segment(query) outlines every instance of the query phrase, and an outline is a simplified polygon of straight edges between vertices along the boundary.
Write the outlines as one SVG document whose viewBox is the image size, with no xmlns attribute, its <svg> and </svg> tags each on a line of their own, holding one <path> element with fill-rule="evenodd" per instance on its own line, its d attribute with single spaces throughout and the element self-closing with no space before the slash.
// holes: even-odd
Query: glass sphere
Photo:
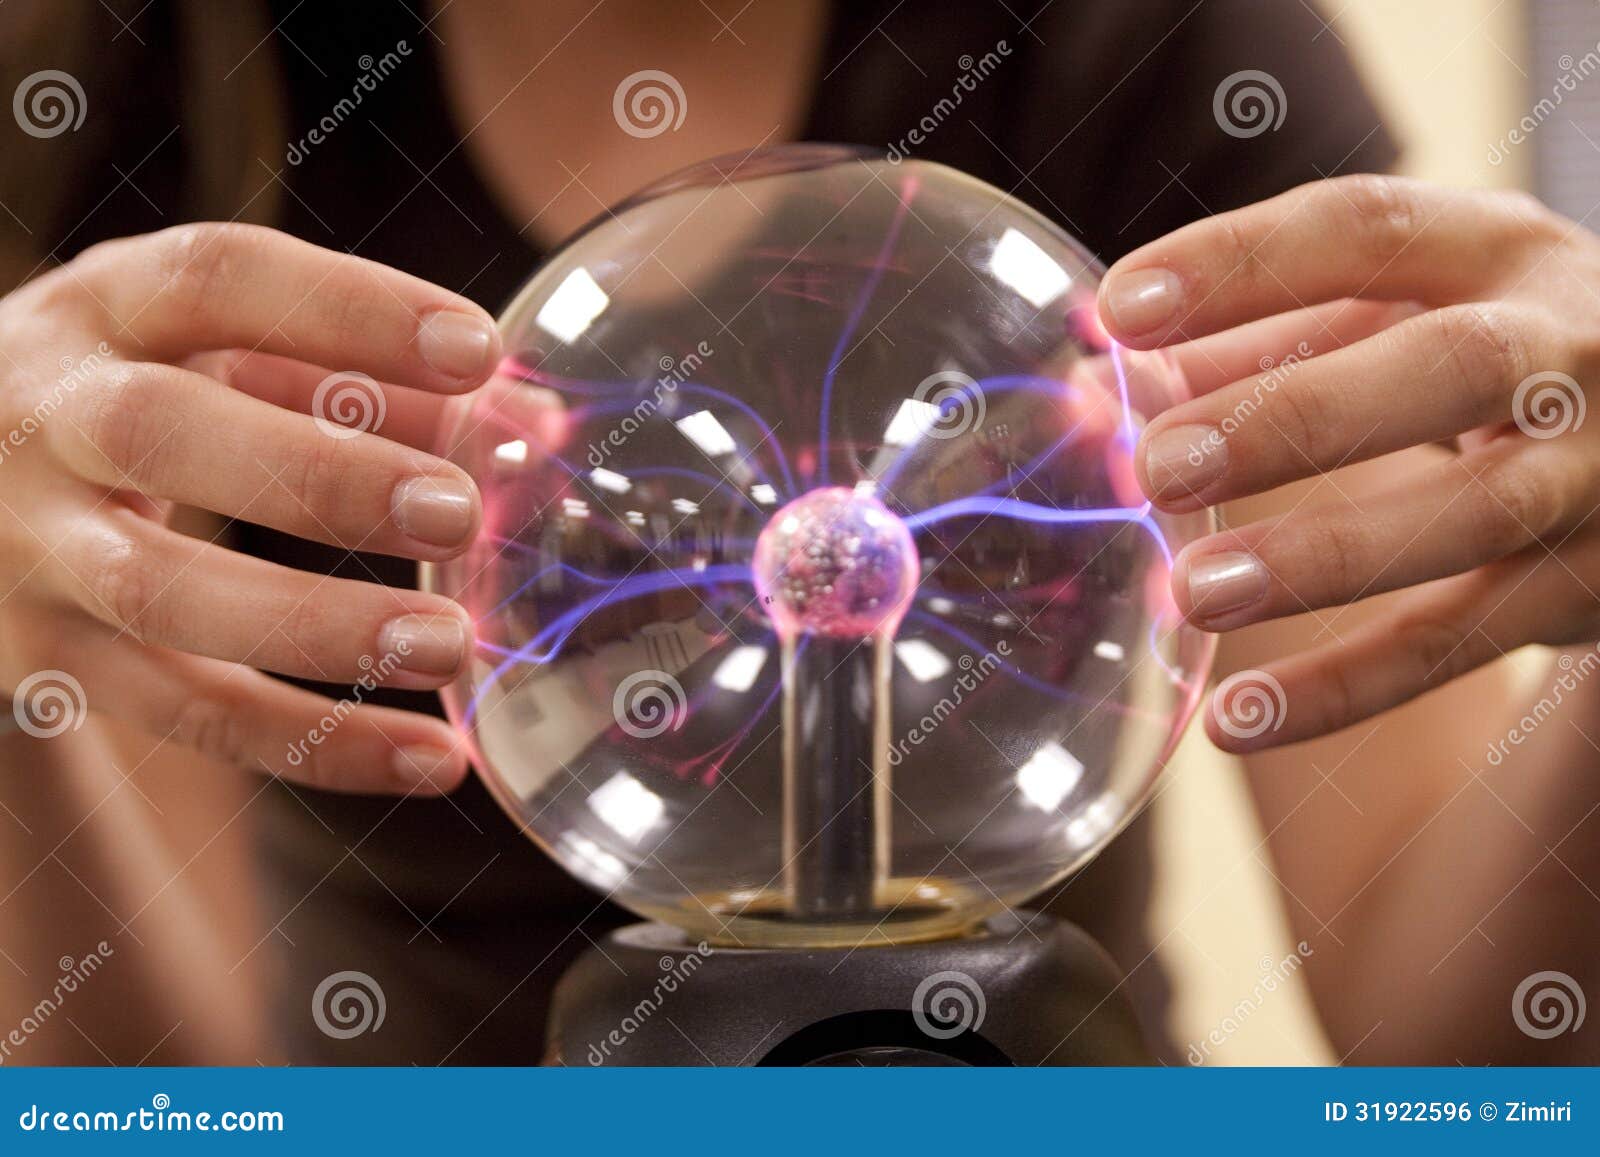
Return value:
<svg viewBox="0 0 1600 1157">
<path fill-rule="evenodd" d="M 1053 223 L 1000 191 L 940 165 L 795 145 L 703 164 L 661 182 L 595 221 L 537 269 L 500 321 L 508 357 L 488 386 L 454 406 L 441 449 L 481 485 L 485 530 L 464 557 L 424 569 L 426 586 L 463 602 L 477 623 L 475 659 L 444 699 L 486 783 L 517 824 L 570 872 L 638 913 L 680 926 L 693 938 L 748 946 L 873 944 L 951 935 L 1037 894 L 1095 855 L 1140 808 L 1192 712 L 1210 662 L 1210 638 L 1184 624 L 1168 593 L 1172 553 L 1210 528 L 1209 515 L 1154 512 L 1139 493 L 1130 456 L 1142 422 L 1187 395 L 1180 373 L 1166 355 L 1126 351 L 1109 342 L 1094 307 L 1101 266 Z"/>
</svg>

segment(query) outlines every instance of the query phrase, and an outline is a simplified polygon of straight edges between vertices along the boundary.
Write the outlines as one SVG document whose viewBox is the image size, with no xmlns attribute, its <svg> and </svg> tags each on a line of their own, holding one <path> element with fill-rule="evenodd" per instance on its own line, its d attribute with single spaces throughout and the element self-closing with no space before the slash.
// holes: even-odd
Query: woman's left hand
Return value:
<svg viewBox="0 0 1600 1157">
<path fill-rule="evenodd" d="M 1226 682 L 1206 723 L 1213 740 L 1230 751 L 1252 750 L 1323 735 L 1393 707 L 1525 644 L 1591 642 L 1600 637 L 1600 422 L 1584 420 L 1600 380 L 1600 238 L 1521 194 L 1457 191 L 1401 179 L 1363 176 L 1327 180 L 1188 226 L 1129 255 L 1110 269 L 1101 291 L 1101 315 L 1117 341 L 1140 350 L 1175 343 L 1197 396 L 1152 420 L 1137 451 L 1141 483 L 1158 508 L 1179 511 L 1223 503 L 1411 447 L 1445 442 L 1454 448 L 1358 507 L 1340 495 L 1337 476 L 1281 517 L 1233 528 L 1189 545 L 1174 562 L 1174 597 L 1194 624 L 1216 632 L 1412 587 L 1385 611 L 1341 638 L 1250 673 L 1277 694 L 1271 726 L 1231 726 Z"/>
</svg>

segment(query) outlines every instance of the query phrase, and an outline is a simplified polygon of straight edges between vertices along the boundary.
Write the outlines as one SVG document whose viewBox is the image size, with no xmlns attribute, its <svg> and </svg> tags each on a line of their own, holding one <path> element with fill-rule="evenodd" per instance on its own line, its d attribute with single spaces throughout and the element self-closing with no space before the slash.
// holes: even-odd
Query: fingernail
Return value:
<svg viewBox="0 0 1600 1157">
<path fill-rule="evenodd" d="M 416 340 L 418 351 L 425 362 L 436 371 L 457 378 L 471 378 L 487 372 L 495 337 L 493 326 L 479 316 L 452 310 L 439 310 L 426 317 L 419 328 Z"/>
<path fill-rule="evenodd" d="M 452 767 L 455 759 L 454 754 L 447 750 L 430 746 L 410 746 L 395 750 L 392 759 L 392 765 L 396 774 L 406 783 L 419 784 L 431 783 L 435 775 Z"/>
<path fill-rule="evenodd" d="M 441 547 L 459 546 L 471 533 L 475 517 L 474 488 L 466 481 L 448 477 L 420 476 L 402 481 L 393 491 L 391 503 L 391 519 L 403 533 L 420 542 Z"/>
<path fill-rule="evenodd" d="M 460 668 L 465 656 L 467 633 L 459 617 L 447 615 L 408 615 L 395 618 L 384 625 L 380 632 L 378 643 L 382 654 L 398 656 L 401 668 L 413 672 L 431 675 L 454 675 Z"/>
<path fill-rule="evenodd" d="M 1181 303 L 1182 286 L 1178 277 L 1165 268 L 1145 268 L 1116 274 L 1107 286 L 1105 301 L 1113 320 L 1119 328 L 1130 334 L 1141 334 L 1155 329 L 1172 320 Z"/>
<path fill-rule="evenodd" d="M 1187 578 L 1192 617 L 1208 619 L 1243 609 L 1258 601 L 1266 591 L 1267 577 L 1265 568 L 1253 554 L 1241 551 L 1228 551 L 1193 560 L 1188 565 Z"/>
<path fill-rule="evenodd" d="M 1192 424 L 1175 426 L 1152 435 L 1146 447 L 1146 475 L 1154 497 L 1171 500 L 1195 496 L 1223 473 L 1228 461 L 1226 441 L 1215 427 Z"/>
</svg>

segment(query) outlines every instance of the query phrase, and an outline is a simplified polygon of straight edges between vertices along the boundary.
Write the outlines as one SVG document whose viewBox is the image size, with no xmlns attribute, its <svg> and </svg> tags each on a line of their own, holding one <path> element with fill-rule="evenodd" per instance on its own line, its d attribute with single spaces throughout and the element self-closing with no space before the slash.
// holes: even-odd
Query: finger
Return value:
<svg viewBox="0 0 1600 1157">
<path fill-rule="evenodd" d="M 1438 305 L 1473 299 L 1513 271 L 1510 255 L 1532 238 L 1559 235 L 1555 220 L 1528 199 L 1475 191 L 1450 190 L 1404 179 L 1367 175 L 1314 182 L 1260 203 L 1191 224 L 1122 258 L 1108 273 L 1100 289 L 1101 314 L 1114 338 L 1140 349 L 1195 338 L 1258 319 L 1348 296 Z"/>
<path fill-rule="evenodd" d="M 1223 750 L 1242 753 L 1326 735 L 1402 705 L 1530 642 L 1556 642 L 1548 636 L 1549 626 L 1567 610 L 1592 612 L 1596 596 L 1574 581 L 1572 573 L 1538 547 L 1489 566 L 1406 593 L 1393 608 L 1335 642 L 1224 680 L 1213 695 L 1205 723 L 1209 737 Z"/>
<path fill-rule="evenodd" d="M 1320 357 L 1285 364 L 1222 388 L 1164 414 L 1145 430 L 1136 460 L 1145 491 L 1165 510 L 1186 510 L 1272 489 L 1278 485 L 1418 444 L 1440 440 L 1486 424 L 1501 424 L 1511 415 L 1511 390 L 1532 368 L 1530 353 L 1540 320 L 1516 307 L 1502 304 L 1454 306 L 1412 317 L 1373 337 Z"/>
<path fill-rule="evenodd" d="M 495 372 L 481 388 L 466 396 L 442 397 L 385 383 L 351 383 L 351 412 L 382 414 L 382 422 L 372 430 L 387 438 L 423 450 L 441 450 L 448 436 L 455 448 L 475 439 L 520 440 L 532 450 L 562 444 L 572 432 L 558 395 L 548 389 L 530 384 L 521 373 Z M 274 405 L 324 418 L 347 416 L 328 412 L 339 396 L 317 398 L 329 375 L 322 369 L 279 356 L 245 351 L 203 353 L 185 361 L 186 366 Z M 383 400 L 369 405 L 370 388 L 363 399 L 358 389 L 362 385 L 382 391 Z"/>
<path fill-rule="evenodd" d="M 1250 623 L 1353 602 L 1377 594 L 1454 575 L 1510 555 L 1582 518 L 1594 505 L 1594 469 L 1572 449 L 1554 444 L 1504 440 L 1462 457 L 1444 459 L 1361 500 L 1297 507 L 1287 515 L 1214 535 L 1185 547 L 1174 562 L 1174 597 L 1190 621 L 1210 631 L 1232 630 Z"/>
<path fill-rule="evenodd" d="M 1394 303 L 1346 299 L 1253 322 L 1167 349 L 1182 370 L 1192 394 L 1201 396 L 1260 372 L 1266 372 L 1288 362 L 1301 361 L 1339 349 L 1384 330 L 1420 311 L 1413 303 Z"/>
<path fill-rule="evenodd" d="M 406 386 L 453 393 L 476 387 L 491 371 L 499 358 L 499 339 L 491 318 L 467 299 L 377 263 L 320 248 L 270 229 L 236 224 L 194 224 L 95 246 L 74 263 L 74 272 L 115 322 L 117 335 L 144 357 L 168 361 L 201 350 L 233 348 L 260 349 L 316 364 L 357 371 Z"/>
<path fill-rule="evenodd" d="M 224 387 L 204 375 L 153 363 L 120 364 L 74 396 L 68 421 L 51 425 L 51 439 L 69 466 L 89 481 L 206 509 L 347 548 L 422 559 L 443 559 L 463 550 L 479 523 L 480 505 L 475 484 L 459 467 L 384 438 L 294 413 Z"/>
<path fill-rule="evenodd" d="M 455 789 L 467 771 L 467 754 L 447 723 L 414 713 L 359 703 L 355 696 L 340 703 L 242 667 L 196 656 L 152 649 L 135 649 L 113 642 L 101 628 L 91 628 L 101 637 L 73 650 L 82 657 L 74 676 L 84 688 L 88 708 L 134 721 L 156 735 L 193 747 L 211 758 L 323 790 L 360 793 L 437 795 Z"/>
<path fill-rule="evenodd" d="M 430 451 L 435 447 L 449 398 L 384 382 L 329 381 L 333 378 L 350 379 L 351 375 L 330 374 L 329 369 L 278 355 L 242 350 L 208 352 L 184 360 L 183 367 L 206 375 L 227 386 L 278 407 L 348 425 L 348 419 L 367 413 L 382 417 L 366 427 L 371 432 L 416 449 Z M 342 410 L 338 405 L 341 386 L 353 407 Z"/>
<path fill-rule="evenodd" d="M 50 558 L 67 572 L 61 577 L 84 611 L 121 634 L 151 644 L 320 681 L 349 682 L 375 673 L 386 687 L 434 689 L 454 679 L 465 663 L 473 634 L 470 621 L 460 606 L 436 595 L 314 575 L 238 554 L 167 530 L 124 510 L 74 529 Z"/>
</svg>

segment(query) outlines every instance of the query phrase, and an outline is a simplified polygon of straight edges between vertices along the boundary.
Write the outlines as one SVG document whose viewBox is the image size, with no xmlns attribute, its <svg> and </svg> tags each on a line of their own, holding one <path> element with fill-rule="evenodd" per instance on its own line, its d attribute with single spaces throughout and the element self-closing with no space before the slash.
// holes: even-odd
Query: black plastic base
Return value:
<svg viewBox="0 0 1600 1157">
<path fill-rule="evenodd" d="M 969 937 L 917 944 L 851 949 L 748 950 L 688 944 L 677 930 L 658 924 L 633 925 L 613 933 L 580 957 L 558 984 L 547 1043 L 546 1063 L 576 1065 L 1139 1065 L 1153 1062 L 1111 960 L 1095 942 L 1075 927 L 1044 916 L 1021 913 L 1022 918 L 999 918 Z"/>
</svg>

